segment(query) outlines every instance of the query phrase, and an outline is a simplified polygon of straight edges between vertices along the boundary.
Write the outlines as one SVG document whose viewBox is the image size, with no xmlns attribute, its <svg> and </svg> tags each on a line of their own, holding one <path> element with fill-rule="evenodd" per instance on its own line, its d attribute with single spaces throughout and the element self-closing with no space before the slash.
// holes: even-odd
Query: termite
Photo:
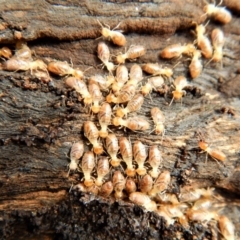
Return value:
<svg viewBox="0 0 240 240">
<path fill-rule="evenodd" d="M 143 76 L 142 69 L 140 66 L 141 65 L 136 64 L 132 65 L 132 66 L 130 70 L 128 83 L 127 81 L 128 86 L 130 84 L 131 84 L 137 87 L 138 83 L 142 81 L 143 80 Z"/>
<path fill-rule="evenodd" d="M 146 50 L 144 46 L 138 45 L 132 45 L 134 46 L 130 46 L 130 47 L 125 54 L 121 54 L 117 56 L 116 57 L 116 61 L 118 64 L 122 64 L 126 62 L 124 61 L 127 59 L 133 60 L 144 55 L 146 52 Z"/>
<path fill-rule="evenodd" d="M 103 152 L 103 148 L 101 144 L 98 142 L 99 132 L 97 128 L 94 123 L 90 121 L 86 121 L 85 123 L 84 121 L 84 134 L 86 137 L 90 142 L 93 146 L 93 149 L 94 153 L 98 155 L 102 153 Z"/>
<path fill-rule="evenodd" d="M 100 103 L 103 99 L 103 98 L 102 94 L 98 85 L 94 83 L 89 83 L 88 89 L 92 99 L 92 104 L 91 109 L 93 113 L 98 113 L 100 109 Z"/>
<path fill-rule="evenodd" d="M 119 117 L 117 117 L 113 118 L 113 122 L 112 120 L 113 125 L 118 126 L 123 126 L 133 131 L 145 131 L 149 129 L 150 127 L 149 122 L 143 118 L 138 116 L 136 117 L 132 117 L 125 120 Z"/>
<path fill-rule="evenodd" d="M 196 25 L 196 32 L 197 38 L 196 43 L 197 41 L 197 45 L 201 50 L 201 52 L 204 57 L 208 59 L 212 57 L 213 51 L 212 46 L 209 39 L 204 35 L 204 34 L 206 30 L 205 26 L 201 24 L 202 25 Z"/>
<path fill-rule="evenodd" d="M 153 180 L 151 176 L 147 174 L 143 176 L 139 181 L 139 188 L 142 193 L 146 193 L 147 194 L 152 188 L 153 184 Z"/>
<path fill-rule="evenodd" d="M 193 202 L 201 198 L 201 197 L 208 198 L 212 197 L 214 193 L 215 188 L 210 188 L 205 189 L 203 188 L 197 189 L 193 188 L 189 189 L 184 188 L 186 189 L 181 190 L 181 192 L 178 197 L 179 197 L 180 202 Z"/>
<path fill-rule="evenodd" d="M 123 196 L 123 189 L 124 191 L 126 181 L 123 175 L 120 171 L 115 171 L 113 175 L 112 182 L 113 182 L 113 186 L 115 193 L 115 198 L 122 198 Z"/>
<path fill-rule="evenodd" d="M 185 204 L 172 205 L 170 204 L 164 204 L 166 205 L 161 205 L 157 211 L 157 214 L 164 217 L 165 218 L 167 222 L 167 226 L 168 226 L 174 223 L 174 218 L 182 218 L 184 216 L 183 212 L 187 207 L 187 205 Z"/>
<path fill-rule="evenodd" d="M 170 203 L 176 205 L 174 204 L 179 204 L 179 202 L 176 195 L 175 194 L 165 193 L 161 193 L 157 194 L 155 198 L 157 198 L 155 199 L 161 203 Z"/>
<path fill-rule="evenodd" d="M 101 27 L 102 27 L 101 32 L 102 36 L 107 39 L 111 39 L 113 43 L 119 46 L 124 46 L 126 44 L 126 40 L 125 36 L 120 32 L 122 31 L 118 31 L 114 30 L 117 29 L 121 23 L 118 24 L 114 29 L 110 30 L 109 25 L 108 28 L 104 27 L 100 22 L 101 21 L 97 20 Z M 106 23 L 105 25 L 107 26 Z"/>
<path fill-rule="evenodd" d="M 97 74 L 98 75 L 91 76 L 89 79 L 89 83 L 93 82 L 99 85 L 100 89 L 104 91 L 107 91 L 108 89 L 112 84 L 115 80 L 113 76 L 104 76 Z"/>
<path fill-rule="evenodd" d="M 125 186 L 125 189 L 128 194 L 130 194 L 134 192 L 136 192 L 137 188 L 135 181 L 131 178 L 127 178 Z"/>
<path fill-rule="evenodd" d="M 189 66 L 189 71 L 192 79 L 197 78 L 201 73 L 203 68 L 202 61 L 200 59 L 201 55 L 201 51 L 197 50 L 196 50 L 193 52 L 193 56 L 191 62 Z"/>
<path fill-rule="evenodd" d="M 120 165 L 121 160 L 117 158 L 118 151 L 119 149 L 118 140 L 115 134 L 109 134 L 106 138 L 106 149 L 108 153 L 110 156 L 111 160 L 110 162 L 113 167 L 116 167 Z"/>
<path fill-rule="evenodd" d="M 113 185 L 111 181 L 108 181 L 104 183 L 101 188 L 99 193 L 100 195 L 101 196 L 106 198 L 110 196 L 113 190 Z"/>
<path fill-rule="evenodd" d="M 103 138 L 106 138 L 108 135 L 108 125 L 112 124 L 111 123 L 112 108 L 111 107 L 108 103 L 103 103 L 98 113 L 98 117 L 99 123 L 101 127 L 100 131 L 99 132 L 99 136 Z"/>
<path fill-rule="evenodd" d="M 195 203 L 194 201 L 194 204 L 191 209 L 194 210 L 207 210 L 211 208 L 213 204 L 212 200 L 209 198 L 202 198 L 198 199 Z"/>
<path fill-rule="evenodd" d="M 82 77 L 84 76 L 82 71 L 78 69 L 74 69 L 66 62 L 58 61 L 54 61 L 49 63 L 48 64 L 47 68 L 49 72 L 53 73 L 60 76 L 70 75 L 80 79 L 84 78 Z"/>
<path fill-rule="evenodd" d="M 183 95 L 187 94 L 186 93 L 183 89 L 188 85 L 187 79 L 183 76 L 181 76 L 177 77 L 174 81 L 174 85 L 175 89 L 176 90 L 172 91 L 173 97 L 169 105 L 170 106 L 172 104 L 173 100 L 177 100 L 182 99 Z"/>
<path fill-rule="evenodd" d="M 130 141 L 125 137 L 121 137 L 119 140 L 120 151 L 123 161 L 126 163 L 127 167 L 126 171 L 127 176 L 132 177 L 134 177 L 136 173 L 136 171 L 133 166 L 133 159 L 132 146 Z"/>
<path fill-rule="evenodd" d="M 235 238 L 235 229 L 234 225 L 228 217 L 224 216 L 221 215 L 220 217 L 219 215 L 218 222 L 220 230 L 221 233 L 226 240 L 234 240 Z"/>
<path fill-rule="evenodd" d="M 104 42 L 100 42 L 98 45 L 98 57 L 103 63 L 106 67 L 109 72 L 111 73 L 113 73 L 111 72 L 115 70 L 115 65 L 111 62 L 109 62 L 110 58 L 110 52 L 108 47 Z"/>
<path fill-rule="evenodd" d="M 156 90 L 159 88 L 161 88 L 164 82 L 164 79 L 160 76 L 155 76 L 157 77 L 152 77 L 148 79 L 147 83 L 143 86 L 142 87 L 141 91 L 144 96 L 148 95 L 153 89 Z"/>
<path fill-rule="evenodd" d="M 5 61 L 2 65 L 4 70 L 11 71 L 25 71 L 30 70 L 32 76 L 32 71 L 35 70 L 40 70 L 47 71 L 47 66 L 43 61 L 39 59 L 34 61 L 25 60 L 16 58 L 10 58 L 9 60 Z"/>
<path fill-rule="evenodd" d="M 163 58 L 169 59 L 171 58 L 180 57 L 182 54 L 191 55 L 195 49 L 195 48 L 193 44 L 190 43 L 186 45 L 181 46 L 183 45 L 179 44 L 175 44 L 168 46 L 161 51 L 160 56 Z"/>
<path fill-rule="evenodd" d="M 107 157 L 102 157 L 98 160 L 97 167 L 97 178 L 95 182 L 96 185 L 100 187 L 103 183 L 103 180 L 105 176 L 109 173 L 109 162 Z"/>
<path fill-rule="evenodd" d="M 136 170 L 137 174 L 141 176 L 145 175 L 147 171 L 145 167 L 144 166 L 145 161 L 147 157 L 147 154 L 145 145 L 141 144 L 143 143 L 139 141 L 136 141 L 133 146 L 133 154 L 135 162 L 137 162 L 138 166 L 138 168 Z"/>
<path fill-rule="evenodd" d="M 88 105 L 92 103 L 92 97 L 88 90 L 86 83 L 82 80 L 75 77 L 69 77 L 65 80 L 65 84 L 69 87 L 73 88 L 81 95 L 84 100 L 84 103 Z"/>
<path fill-rule="evenodd" d="M 40 70 L 33 70 L 33 76 L 41 81 L 45 83 L 48 83 L 53 80 L 51 79 L 48 72 Z"/>
<path fill-rule="evenodd" d="M 92 170 L 94 169 L 95 165 L 94 156 L 93 152 L 89 151 L 87 152 L 85 152 L 82 158 L 81 164 L 81 168 L 84 176 L 84 185 L 87 187 L 91 187 L 94 183 L 94 182 L 91 176 Z"/>
<path fill-rule="evenodd" d="M 199 148 L 208 154 L 215 160 L 223 162 L 226 160 L 226 155 L 222 152 L 216 149 L 211 149 L 213 148 L 209 147 L 209 144 L 202 140 L 201 139 L 198 143 Z"/>
<path fill-rule="evenodd" d="M 130 84 L 131 85 L 124 85 L 122 89 L 119 92 L 117 96 L 117 97 L 113 94 L 112 93 L 110 94 L 106 97 L 106 101 L 109 103 L 114 103 L 118 104 L 127 102 L 131 100 L 135 94 L 136 90 L 135 86 Z"/>
<path fill-rule="evenodd" d="M 159 168 L 161 164 L 162 160 L 161 152 L 160 151 L 156 145 L 152 146 L 150 146 L 149 151 L 149 156 L 148 161 L 149 165 L 153 168 L 152 169 L 149 173 L 153 178 L 157 178 L 159 174 Z"/>
<path fill-rule="evenodd" d="M 139 192 L 135 192 L 131 193 L 129 197 L 130 201 L 132 201 L 134 203 L 143 207 L 148 211 L 154 211 L 158 208 L 157 207 L 155 202 L 151 200 L 149 196 L 143 193 Z"/>
<path fill-rule="evenodd" d="M 160 134 L 164 135 L 165 129 L 164 127 L 165 117 L 163 114 L 163 112 L 157 107 L 155 107 L 151 109 L 151 116 L 155 125 L 155 132 L 157 135 Z"/>
<path fill-rule="evenodd" d="M 158 177 L 155 181 L 153 185 L 153 188 L 149 191 L 149 195 L 153 197 L 157 195 L 157 194 L 162 192 L 165 191 L 170 183 L 171 179 L 171 176 L 169 171 L 166 170 L 161 173 L 160 173 Z"/>
<path fill-rule="evenodd" d="M 224 7 L 219 7 L 219 6 L 222 2 L 222 0 L 221 0 L 219 4 L 217 6 L 214 4 L 208 4 L 204 6 L 203 10 L 207 15 L 211 16 L 214 20 L 219 22 L 225 24 L 229 23 L 232 19 L 232 16 L 229 10 L 228 10 Z"/>
<path fill-rule="evenodd" d="M 71 148 L 70 155 L 70 157 L 69 172 L 72 171 L 70 170 L 75 171 L 78 167 L 79 160 L 82 156 L 84 151 L 84 146 L 82 141 L 80 141 L 75 143 L 74 143 Z"/>
<path fill-rule="evenodd" d="M 163 75 L 167 77 L 171 77 L 173 74 L 173 73 L 172 69 L 168 68 L 162 68 L 160 65 L 152 63 L 147 63 L 142 66 L 143 71 L 144 71 L 150 74 L 155 75 Z"/>
<path fill-rule="evenodd" d="M 8 59 L 12 57 L 12 53 L 10 49 L 7 47 L 2 47 L 0 50 L 0 56 L 4 56 L 3 57 Z"/>
<path fill-rule="evenodd" d="M 217 220 L 218 218 L 218 214 L 214 211 L 204 210 L 202 209 L 198 210 L 188 209 L 186 213 L 186 215 L 188 218 L 188 219 L 192 221 L 207 222 L 211 221 L 212 219 Z"/>
<path fill-rule="evenodd" d="M 142 94 L 136 94 L 128 103 L 126 107 L 124 108 L 118 108 L 116 112 L 116 116 L 121 117 L 123 117 L 129 113 L 138 111 L 140 110 L 142 105 L 144 101 L 144 98 Z"/>
<path fill-rule="evenodd" d="M 122 65 L 121 65 L 117 67 L 116 72 L 116 76 L 115 78 L 116 80 L 117 81 L 112 84 L 112 88 L 113 92 L 119 92 L 124 85 L 128 80 L 128 70 L 126 66 Z"/>
<path fill-rule="evenodd" d="M 223 53 L 223 48 L 225 41 L 224 35 L 223 31 L 218 28 L 217 28 L 213 30 L 211 34 L 211 37 L 214 50 L 212 60 L 215 62 L 220 62 L 222 61 Z"/>
<path fill-rule="evenodd" d="M 30 61 L 34 60 L 32 58 L 32 53 L 31 49 L 26 45 L 28 44 L 21 42 L 23 41 L 18 41 L 16 44 L 16 49 L 15 53 L 13 57 L 17 59 L 28 60 L 26 61 Z"/>
</svg>

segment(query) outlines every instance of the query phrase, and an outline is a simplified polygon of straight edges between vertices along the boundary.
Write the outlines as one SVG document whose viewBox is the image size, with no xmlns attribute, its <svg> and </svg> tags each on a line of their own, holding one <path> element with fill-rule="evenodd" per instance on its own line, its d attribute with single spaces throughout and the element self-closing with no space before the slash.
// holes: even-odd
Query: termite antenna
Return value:
<svg viewBox="0 0 240 240">
<path fill-rule="evenodd" d="M 98 23 L 103 29 L 104 27 L 98 19 L 97 20 Z"/>
<path fill-rule="evenodd" d="M 69 190 L 69 194 L 70 193 L 73 187 L 73 182 Z"/>
<path fill-rule="evenodd" d="M 216 6 L 220 6 L 222 4 L 223 0 L 220 0 L 219 4 Z M 215 0 L 214 1 L 214 6 L 215 4 Z"/>
<path fill-rule="evenodd" d="M 112 29 L 112 31 L 116 30 L 121 24 L 123 22 L 119 22 L 117 26 Z"/>
<path fill-rule="evenodd" d="M 205 27 L 209 24 L 210 20 L 208 20 L 206 24 L 203 26 Z"/>
<path fill-rule="evenodd" d="M 169 105 L 169 107 L 170 107 L 174 99 L 174 97 L 173 97 Z"/>
</svg>

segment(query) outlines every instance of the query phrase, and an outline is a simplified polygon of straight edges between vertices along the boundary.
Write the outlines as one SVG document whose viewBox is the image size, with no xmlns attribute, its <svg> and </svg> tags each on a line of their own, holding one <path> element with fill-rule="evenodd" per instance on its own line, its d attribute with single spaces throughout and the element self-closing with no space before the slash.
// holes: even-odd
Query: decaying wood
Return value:
<svg viewBox="0 0 240 240">
<path fill-rule="evenodd" d="M 152 213 L 144 213 L 142 209 L 127 202 L 113 202 L 97 197 L 68 192 L 72 184 L 78 183 L 81 179 L 81 173 L 73 173 L 67 178 L 68 153 L 73 142 L 81 139 L 86 143 L 82 130 L 83 122 L 90 119 L 96 122 L 96 117 L 89 114 L 89 110 L 79 100 L 76 92 L 66 88 L 62 79 L 53 76 L 53 81 L 47 84 L 31 77 L 30 73 L 0 71 L 0 78 L 0 154 L 0 184 L 1 188 L 0 207 L 1 235 L 5 238 L 14 239 L 21 231 L 22 239 L 51 239 L 55 238 L 76 239 L 104 239 L 106 235 L 110 238 L 137 239 L 173 239 L 180 226 L 174 226 L 170 229 L 166 229 L 163 220 Z M 178 193 L 180 186 L 189 185 L 197 187 L 216 187 L 228 205 L 228 212 L 235 224 L 239 235 L 240 228 L 238 219 L 239 203 L 236 199 L 240 189 L 239 148 L 240 130 L 239 69 L 240 65 L 239 30 L 240 18 L 234 17 L 232 22 L 223 28 L 226 35 L 226 43 L 224 49 L 223 65 L 211 63 L 207 65 L 200 77 L 192 81 L 182 102 L 174 102 L 170 108 L 168 104 L 171 100 L 171 94 L 162 95 L 155 93 L 146 98 L 140 114 L 150 117 L 150 109 L 155 106 L 159 106 L 166 116 L 166 132 L 162 142 L 162 137 L 154 134 L 136 133 L 112 127 L 117 136 L 129 136 L 132 142 L 140 138 L 145 145 L 160 144 L 164 160 L 162 168 L 170 170 L 173 178 L 171 191 Z M 96 73 L 106 73 L 100 68 L 96 52 L 100 28 L 96 19 L 113 27 L 121 21 L 121 28 L 126 34 L 128 47 L 137 43 L 147 48 L 147 54 L 139 59 L 138 64 L 155 62 L 172 67 L 180 61 L 174 69 L 174 77 L 184 74 L 188 76 L 188 60 L 184 58 L 167 61 L 160 59 L 157 54 L 164 47 L 173 43 L 183 43 L 194 42 L 195 36 L 191 32 L 193 22 L 201 23 L 206 19 L 202 11 L 205 1 L 154 1 L 150 3 L 131 2 L 119 3 L 96 1 L 27 1 L 21 2 L 12 0 L 1 3 L 1 24 L 0 41 L 4 47 L 7 43 L 12 48 L 19 32 L 34 52 L 36 58 L 40 58 L 47 62 L 53 59 L 72 62 L 74 66 L 86 71 L 84 75 L 89 76 Z M 211 146 L 219 149 L 227 155 L 225 166 L 209 158 L 205 164 L 205 153 L 199 153 L 197 131 L 202 131 Z M 183 238 L 191 240 L 194 234 L 200 239 L 211 235 L 207 228 L 203 227 L 201 231 L 184 232 Z M 223 1 L 232 10 L 239 13 L 238 1 Z M 108 43 L 112 55 L 126 51 Z M 218 25 L 210 23 L 207 28 L 209 33 Z M 134 63 L 129 62 L 128 69 Z M 86 144 L 86 150 L 92 148 Z M 192 169 L 191 175 L 185 175 Z M 200 226 L 195 224 L 196 229 Z"/>
</svg>

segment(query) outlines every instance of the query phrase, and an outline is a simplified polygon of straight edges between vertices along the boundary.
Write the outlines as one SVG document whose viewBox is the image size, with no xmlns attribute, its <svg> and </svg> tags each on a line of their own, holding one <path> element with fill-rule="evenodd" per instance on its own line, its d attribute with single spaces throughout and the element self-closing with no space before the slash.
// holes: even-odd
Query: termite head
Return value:
<svg viewBox="0 0 240 240">
<path fill-rule="evenodd" d="M 125 171 L 127 176 L 132 177 L 134 177 L 136 174 L 136 170 L 132 168 L 133 169 L 126 169 L 126 171 Z"/>
<path fill-rule="evenodd" d="M 142 176 L 146 174 L 147 172 L 145 168 L 140 168 L 142 169 L 138 169 L 135 171 L 139 174 L 138 175 Z"/>
<path fill-rule="evenodd" d="M 105 62 L 105 64 L 109 72 L 111 72 L 115 70 L 115 65 L 111 62 Z"/>
<path fill-rule="evenodd" d="M 112 91 L 115 92 L 119 91 L 120 89 L 119 84 L 116 82 L 112 84 Z"/>
<path fill-rule="evenodd" d="M 194 49 L 193 54 L 194 57 L 198 58 L 202 57 L 200 56 L 202 55 L 200 50 L 198 50 Z"/>
<path fill-rule="evenodd" d="M 201 24 L 199 25 L 196 24 L 196 31 L 197 35 L 201 35 L 200 36 L 204 34 L 206 29 L 205 30 L 205 26 Z"/>
<path fill-rule="evenodd" d="M 83 72 L 80 70 L 79 69 L 75 69 L 74 72 L 74 76 L 79 79 L 82 79 L 83 77 Z"/>
<path fill-rule="evenodd" d="M 108 103 L 112 103 L 115 99 L 115 95 L 111 93 L 108 95 L 107 94 L 106 100 Z"/>
<path fill-rule="evenodd" d="M 102 146 L 100 145 L 96 146 L 94 146 L 93 149 L 94 153 L 98 155 L 102 154 L 103 152 L 104 151 Z"/>
<path fill-rule="evenodd" d="M 73 161 L 71 161 L 69 165 L 69 171 L 75 171 L 78 167 L 78 166 L 77 162 Z"/>
<path fill-rule="evenodd" d="M 98 106 L 94 105 L 91 107 L 92 112 L 94 113 L 98 113 L 100 109 L 100 108 L 99 104 Z M 84 102 L 86 105 L 85 101 Z"/>
<path fill-rule="evenodd" d="M 122 64 L 125 63 L 125 58 L 123 54 L 121 54 L 116 57 L 116 61 L 118 64 Z"/>
<path fill-rule="evenodd" d="M 165 68 L 164 70 L 164 74 L 162 74 L 168 76 L 166 77 L 170 77 L 174 74 L 173 73 L 172 69 L 168 68 Z"/>
<path fill-rule="evenodd" d="M 113 167 L 118 167 L 120 164 L 121 160 L 117 158 L 115 159 L 111 159 L 111 162 L 110 162 Z"/>
<path fill-rule="evenodd" d="M 87 97 L 85 98 L 84 99 L 84 104 L 86 105 L 90 105 L 91 104 L 93 100 L 92 101 L 92 97 Z"/>
<path fill-rule="evenodd" d="M 196 50 L 195 46 L 191 43 L 190 43 L 186 45 L 187 50 L 187 54 L 193 53 L 195 50 L 196 52 Z"/>
<path fill-rule="evenodd" d="M 99 136 L 102 138 L 106 138 L 108 135 L 108 131 L 104 130 L 100 130 L 99 132 Z"/>
<path fill-rule="evenodd" d="M 118 117 L 114 117 L 112 121 L 112 122 L 114 126 L 118 126 L 122 124 L 121 123 L 122 118 Z"/>
<path fill-rule="evenodd" d="M 158 124 L 157 126 L 156 124 L 155 133 L 158 134 L 162 134 L 164 131 L 164 125 L 162 124 Z"/>
<path fill-rule="evenodd" d="M 213 62 L 221 62 L 222 60 L 222 51 L 215 51 L 212 58 Z"/>
<path fill-rule="evenodd" d="M 141 91 L 143 95 L 144 96 L 148 95 L 150 93 L 151 89 L 151 85 L 148 83 L 146 84 L 142 87 Z"/>
<path fill-rule="evenodd" d="M 177 100 L 181 99 L 184 93 L 185 92 L 174 90 L 176 91 L 172 91 L 173 97 L 176 101 Z"/>
<path fill-rule="evenodd" d="M 102 26 L 101 33 L 104 38 L 109 38 L 111 34 L 111 30 L 107 28 Z"/>
<path fill-rule="evenodd" d="M 210 15 L 213 13 L 214 13 L 216 6 L 213 4 L 208 4 L 204 6 L 203 9 L 204 12 Z"/>
<path fill-rule="evenodd" d="M 86 180 L 84 181 L 84 185 L 87 187 L 91 187 L 94 183 L 95 182 L 91 179 Z"/>
<path fill-rule="evenodd" d="M 118 108 L 116 112 L 116 115 L 121 118 L 125 115 L 125 113 L 124 109 L 120 108 Z"/>
<path fill-rule="evenodd" d="M 199 148 L 203 150 L 206 150 L 208 148 L 208 144 L 202 140 L 201 139 L 198 143 Z"/>
</svg>

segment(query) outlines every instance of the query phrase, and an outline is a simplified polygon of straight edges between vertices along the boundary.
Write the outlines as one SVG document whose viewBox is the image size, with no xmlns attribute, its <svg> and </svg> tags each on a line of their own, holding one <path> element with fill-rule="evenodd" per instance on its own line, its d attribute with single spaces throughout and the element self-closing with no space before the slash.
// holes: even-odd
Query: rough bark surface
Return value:
<svg viewBox="0 0 240 240">
<path fill-rule="evenodd" d="M 53 81 L 47 84 L 31 77 L 30 72 L 12 72 L 0 71 L 0 172 L 0 187 L 1 191 L 0 202 L 0 234 L 2 239 L 68 239 L 107 239 L 149 239 L 173 239 L 181 231 L 183 239 L 199 239 L 210 238 L 212 234 L 208 227 L 200 224 L 192 224 L 191 231 L 186 231 L 178 224 L 167 228 L 163 219 L 154 213 L 144 212 L 142 208 L 125 201 L 115 201 L 73 191 L 68 193 L 72 183 L 77 184 L 83 176 L 78 173 L 72 173 L 67 177 L 68 154 L 72 143 L 81 139 L 87 143 L 87 139 L 83 136 L 82 125 L 88 119 L 97 122 L 97 118 L 89 113 L 87 108 L 79 101 L 76 92 L 66 88 L 62 79 L 53 75 Z M 227 0 L 222 3 L 234 12 L 232 23 L 222 26 L 211 21 L 207 28 L 208 35 L 214 27 L 221 27 L 225 34 L 226 40 L 222 65 L 211 63 L 206 66 L 201 76 L 191 82 L 182 103 L 175 102 L 169 107 L 172 96 L 170 91 L 164 96 L 154 92 L 146 98 L 140 114 L 150 118 L 150 109 L 154 106 L 160 107 L 166 116 L 166 132 L 161 145 L 162 137 L 154 134 L 136 133 L 116 128 L 110 127 L 117 135 L 130 137 L 132 141 L 139 139 L 147 145 L 159 144 L 164 158 L 163 169 L 168 169 L 173 177 L 171 192 L 178 193 L 181 186 L 188 185 L 201 188 L 206 187 L 215 187 L 227 206 L 224 211 L 235 224 L 238 236 L 240 230 L 239 219 L 240 163 L 239 159 L 240 153 L 240 78 L 239 73 L 240 65 L 239 28 L 240 20 L 237 16 L 240 11 L 239 1 Z M 96 20 L 108 24 L 113 28 L 121 21 L 120 27 L 128 39 L 126 48 L 137 43 L 147 48 L 147 54 L 139 59 L 137 63 L 159 62 L 165 66 L 171 67 L 180 62 L 174 69 L 174 77 L 181 75 L 188 76 L 189 59 L 185 58 L 166 61 L 159 58 L 158 54 L 165 46 L 175 43 L 183 43 L 194 42 L 195 36 L 190 32 L 194 29 L 193 22 L 202 23 L 206 18 L 203 14 L 204 1 L 185 0 L 153 1 L 56 1 L 39 1 L 27 0 L 23 1 L 11 0 L 0 3 L 0 46 L 8 46 L 13 49 L 19 32 L 34 52 L 36 58 L 40 58 L 47 62 L 53 59 L 72 62 L 74 66 L 84 70 L 91 68 L 85 72 L 86 76 L 106 72 L 98 66 L 100 62 L 96 55 L 97 44 L 103 39 L 97 39 L 100 35 L 100 27 Z M 225 166 L 214 161 L 209 157 L 205 164 L 205 154 L 201 154 L 198 145 L 197 131 L 202 131 L 211 145 L 223 151 L 227 156 Z M 108 43 L 112 55 L 125 50 Z M 185 172 L 194 169 L 186 179 Z M 134 63 L 127 62 L 128 69 Z M 86 150 L 91 148 L 86 145 Z"/>
</svg>

